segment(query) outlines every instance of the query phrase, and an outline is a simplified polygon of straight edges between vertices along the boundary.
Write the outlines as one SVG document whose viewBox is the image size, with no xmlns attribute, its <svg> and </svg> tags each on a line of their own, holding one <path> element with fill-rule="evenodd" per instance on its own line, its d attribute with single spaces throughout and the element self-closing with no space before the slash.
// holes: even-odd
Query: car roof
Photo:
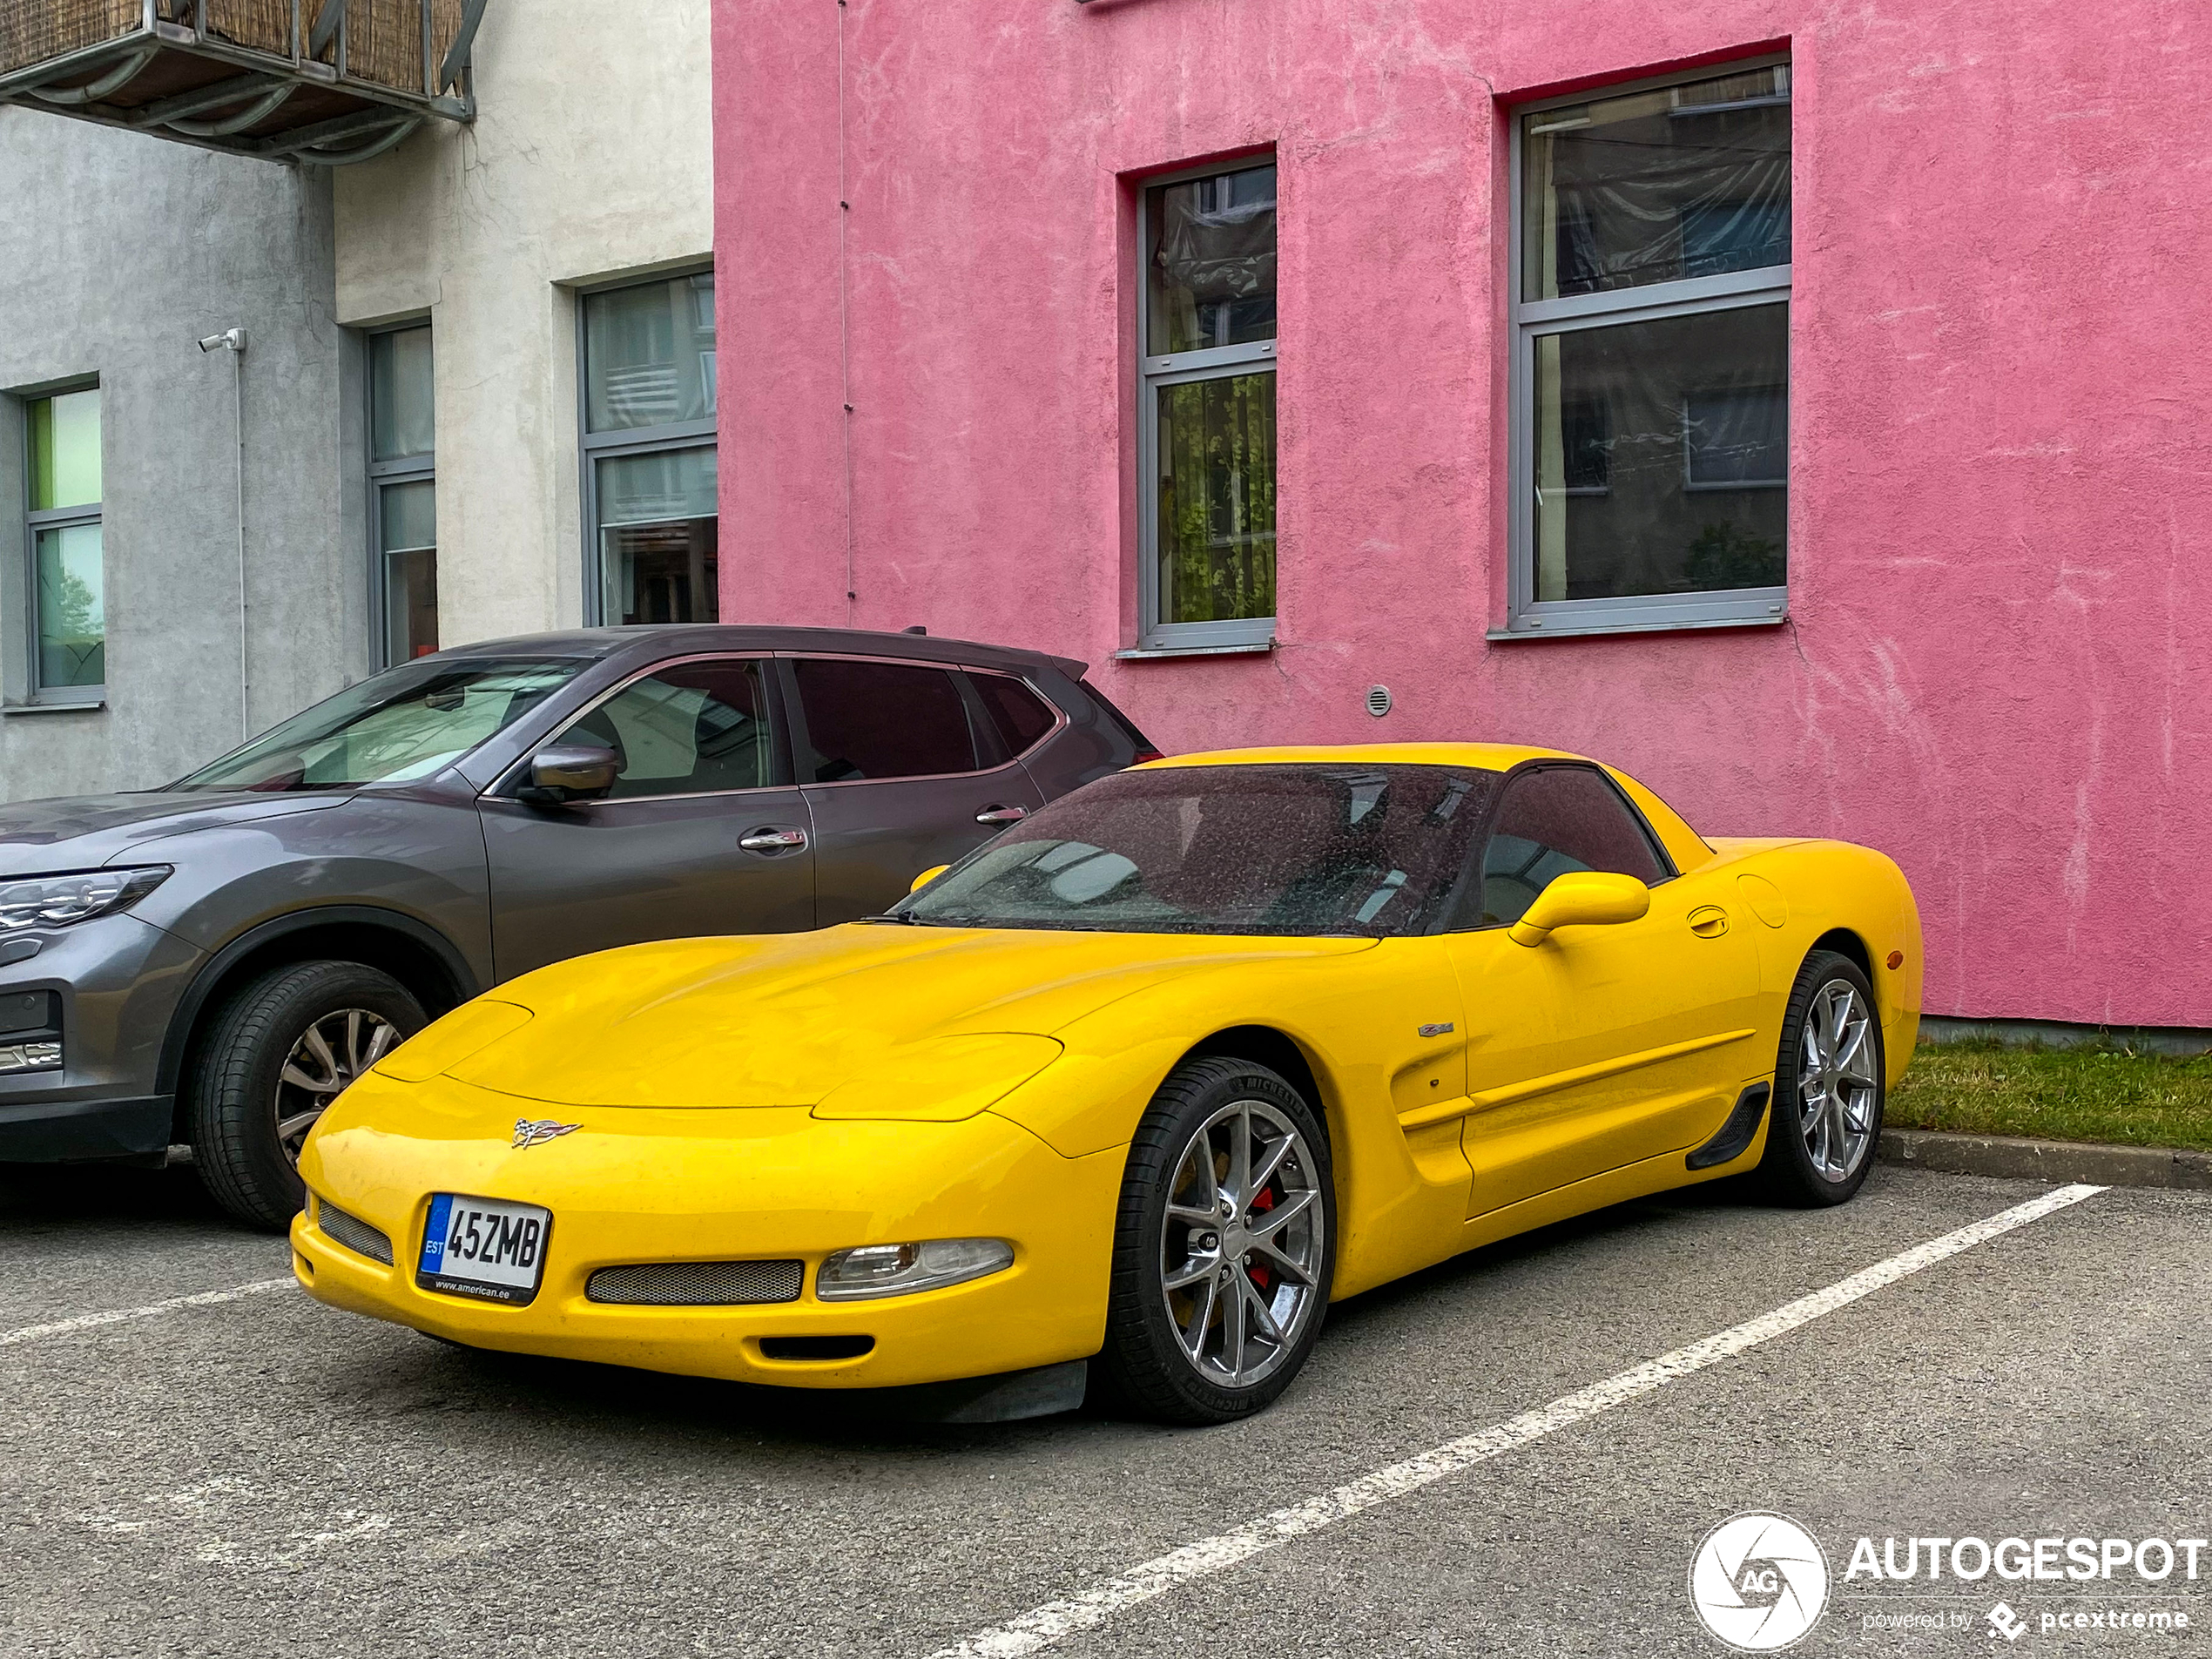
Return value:
<svg viewBox="0 0 2212 1659">
<path fill-rule="evenodd" d="M 1563 751 L 1516 745 L 1463 742 L 1432 742 L 1255 747 L 1200 752 L 1145 763 L 1147 769 L 1174 766 L 1267 764 L 1383 764 L 1447 765 L 1503 772 L 1527 760 L 1541 759 L 1586 759 Z"/>
<path fill-rule="evenodd" d="M 525 654 L 607 657 L 651 642 L 670 655 L 728 651 L 759 651 L 845 653 L 1016 666 L 1050 664 L 1072 679 L 1081 679 L 1088 666 L 1080 660 L 1025 649 L 936 636 L 886 631 L 756 624 L 651 624 L 601 627 L 554 631 L 476 642 L 441 651 L 437 656 L 451 658 Z"/>
</svg>

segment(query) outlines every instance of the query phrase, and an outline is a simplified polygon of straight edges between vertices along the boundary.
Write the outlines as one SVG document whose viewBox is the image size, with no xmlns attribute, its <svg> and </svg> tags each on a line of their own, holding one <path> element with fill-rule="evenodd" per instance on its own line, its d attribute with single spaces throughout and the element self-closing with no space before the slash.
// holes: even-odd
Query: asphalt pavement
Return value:
<svg viewBox="0 0 2212 1659">
<path fill-rule="evenodd" d="M 30 1656 L 1187 1656 L 1727 1653 L 1692 1608 L 1688 1572 L 1701 1538 L 1738 1511 L 1776 1512 L 1810 1532 L 1827 1561 L 1825 1606 L 1798 1653 L 2182 1653 L 2212 1647 L 2212 1550 L 2198 1577 L 1895 1581 L 1848 1570 L 1860 1539 L 2204 1538 L 2212 1525 L 2205 1400 L 2212 1373 L 2212 1195 L 2112 1188 L 2048 1211 L 1641 1390 L 1552 1421 L 1339 1518 L 1330 1494 L 1501 1424 L 1806 1298 L 2053 1189 L 1881 1166 L 1854 1204 L 1816 1214 L 1767 1209 L 1724 1187 L 1632 1204 L 1476 1253 L 1338 1307 L 1305 1372 L 1270 1413 L 1219 1430 L 1171 1430 L 1087 1413 L 981 1427 L 901 1423 L 848 1396 L 804 1395 L 459 1351 L 264 1286 L 287 1271 L 281 1241 L 233 1232 L 199 1197 L 189 1171 L 0 1170 L 0 1653 Z M 1280 1509 L 1305 1518 L 1248 1548 L 1236 1529 Z"/>
</svg>

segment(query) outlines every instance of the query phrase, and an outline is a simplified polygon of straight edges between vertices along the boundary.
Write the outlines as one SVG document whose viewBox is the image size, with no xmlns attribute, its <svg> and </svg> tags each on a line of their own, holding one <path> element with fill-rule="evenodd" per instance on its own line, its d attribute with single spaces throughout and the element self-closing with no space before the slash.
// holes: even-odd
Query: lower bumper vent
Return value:
<svg viewBox="0 0 2212 1659">
<path fill-rule="evenodd" d="M 316 1209 L 316 1224 L 326 1236 L 355 1252 L 388 1266 L 395 1263 L 391 1242 L 386 1234 L 358 1218 L 319 1198 Z"/>
<path fill-rule="evenodd" d="M 603 1268 L 590 1274 L 586 1288 L 587 1298 L 596 1303 L 665 1306 L 711 1306 L 787 1303 L 799 1299 L 805 1276 L 804 1264 L 797 1259 L 654 1264 Z"/>
</svg>

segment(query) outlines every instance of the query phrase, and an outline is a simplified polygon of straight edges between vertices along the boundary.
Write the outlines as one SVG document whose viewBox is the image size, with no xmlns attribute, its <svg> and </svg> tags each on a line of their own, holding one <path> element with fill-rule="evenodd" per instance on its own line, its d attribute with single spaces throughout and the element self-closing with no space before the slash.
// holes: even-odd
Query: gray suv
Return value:
<svg viewBox="0 0 2212 1659">
<path fill-rule="evenodd" d="M 318 1115 L 355 1076 L 432 1018 L 501 981 L 562 958 L 640 941 L 702 934 L 805 930 L 883 910 L 927 867 L 950 861 L 1049 799 L 1154 752 L 1069 659 L 921 636 L 749 627 L 610 628 L 491 642 L 430 655 L 361 683 L 164 790 L 0 806 L 0 1161 L 159 1158 L 185 1143 L 214 1197 L 243 1222 L 281 1228 L 300 1203 L 296 1153 Z"/>
</svg>

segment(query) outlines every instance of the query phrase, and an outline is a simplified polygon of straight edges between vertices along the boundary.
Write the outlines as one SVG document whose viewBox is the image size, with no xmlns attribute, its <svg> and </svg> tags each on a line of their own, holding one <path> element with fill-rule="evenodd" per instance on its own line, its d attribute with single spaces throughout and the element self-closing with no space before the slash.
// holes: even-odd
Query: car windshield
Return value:
<svg viewBox="0 0 2212 1659">
<path fill-rule="evenodd" d="M 171 788 L 279 792 L 404 781 L 430 776 L 505 727 L 583 671 L 589 658 L 469 658 L 415 662 L 382 672 L 295 716 L 243 747 L 172 785 Z"/>
<path fill-rule="evenodd" d="M 1484 771 L 1429 765 L 1264 764 L 1143 769 L 1116 774 L 1065 796 L 1015 826 L 900 904 L 894 914 L 920 924 L 1157 933 L 1381 937 L 1420 933 L 1434 923 L 1467 865 L 1469 846 L 1499 775 Z"/>
</svg>

